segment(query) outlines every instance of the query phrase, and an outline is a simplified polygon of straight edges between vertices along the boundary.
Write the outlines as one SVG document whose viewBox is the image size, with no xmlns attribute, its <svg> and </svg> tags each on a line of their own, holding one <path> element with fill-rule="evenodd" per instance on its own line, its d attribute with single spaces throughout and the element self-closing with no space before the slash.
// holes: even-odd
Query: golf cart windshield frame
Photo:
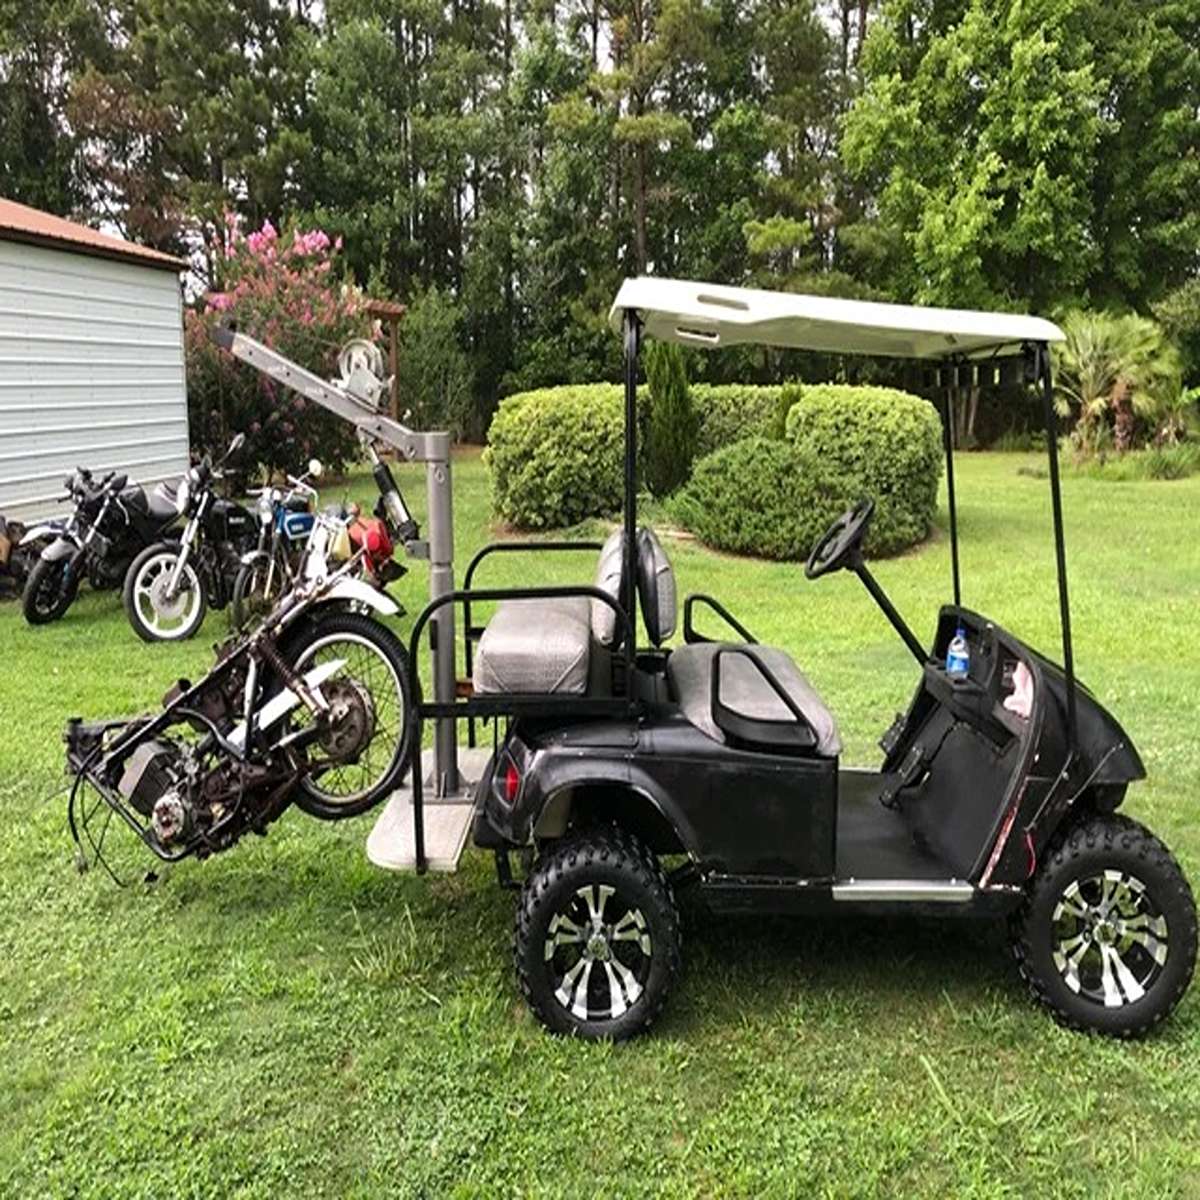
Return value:
<svg viewBox="0 0 1200 1200">
<path fill-rule="evenodd" d="M 842 352 L 853 354 L 869 352 L 855 341 L 854 312 L 869 312 L 876 319 L 908 318 L 915 338 L 911 355 L 893 350 L 889 357 L 909 358 L 917 375 L 914 389 L 924 393 L 941 412 L 946 463 L 954 605 L 961 606 L 962 596 L 950 402 L 955 388 L 993 383 L 1040 386 L 1049 468 L 1063 662 L 1066 685 L 1068 766 L 1077 747 L 1076 692 L 1058 452 L 1058 424 L 1055 410 L 1049 341 L 1062 337 L 1055 326 L 1039 319 L 995 313 L 996 337 L 991 349 L 981 340 L 989 314 L 826 301 L 825 308 L 836 307 L 841 313 Z M 650 315 L 647 310 L 622 305 L 622 297 L 661 284 L 668 299 L 679 299 L 679 281 L 628 280 L 614 304 L 609 323 L 620 321 L 624 345 L 625 476 L 624 480 L 625 582 L 621 605 L 628 614 L 635 611 L 637 492 L 637 383 L 639 347 Z M 699 322 L 677 314 L 674 304 L 666 312 L 664 331 L 670 340 L 702 348 L 756 341 L 754 320 L 739 313 L 733 331 L 713 320 L 711 332 Z M 837 350 L 839 335 L 805 312 L 794 315 L 771 313 L 760 322 L 763 344 L 805 346 L 803 337 L 788 338 L 789 315 L 800 329 L 807 320 L 826 342 L 825 349 Z M 701 300 L 752 314 L 752 307 L 739 297 L 808 306 L 819 298 L 708 287 Z M 952 348 L 940 356 L 915 349 L 936 335 L 930 330 L 960 324 L 976 339 L 968 352 Z M 1013 343 L 1013 334 L 1034 333 L 1037 339 Z"/>
</svg>

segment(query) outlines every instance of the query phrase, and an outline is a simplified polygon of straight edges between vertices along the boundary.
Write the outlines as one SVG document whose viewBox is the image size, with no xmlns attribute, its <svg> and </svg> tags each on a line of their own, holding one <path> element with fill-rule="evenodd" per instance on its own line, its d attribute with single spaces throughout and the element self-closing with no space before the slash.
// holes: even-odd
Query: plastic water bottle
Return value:
<svg viewBox="0 0 1200 1200">
<path fill-rule="evenodd" d="M 964 680 L 968 677 L 970 661 L 970 651 L 964 628 L 961 624 L 957 627 L 955 635 L 949 644 L 946 660 L 946 673 L 952 679 Z"/>
</svg>

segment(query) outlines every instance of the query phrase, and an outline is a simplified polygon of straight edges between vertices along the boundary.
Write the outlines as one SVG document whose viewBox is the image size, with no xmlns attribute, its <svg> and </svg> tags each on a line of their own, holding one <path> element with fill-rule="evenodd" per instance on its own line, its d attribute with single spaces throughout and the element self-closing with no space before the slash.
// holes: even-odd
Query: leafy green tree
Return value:
<svg viewBox="0 0 1200 1200">
<path fill-rule="evenodd" d="M 266 0 L 112 0 L 105 7 L 109 46 L 103 60 L 88 63 L 72 81 L 68 116 L 84 147 L 80 160 L 84 184 L 96 209 L 130 236 L 166 250 L 184 251 L 200 231 L 204 248 L 221 235 L 224 212 L 233 207 L 256 225 L 300 200 L 294 189 L 297 167 L 310 151 L 305 112 L 311 30 L 303 7 Z"/>
<path fill-rule="evenodd" d="M 1094 303 L 1144 310 L 1195 275 L 1200 258 L 1200 77 L 1200 6 L 1192 0 L 1098 0 L 1091 6 L 1089 38 L 1095 50 L 1095 72 L 1102 85 L 1100 108 L 1103 118 L 1096 168 L 1090 181 L 1095 215 L 1092 230 L 1100 259 L 1089 286 Z"/>
<path fill-rule="evenodd" d="M 846 118 L 843 146 L 848 166 L 877 191 L 879 219 L 902 239 L 904 253 L 894 256 L 891 287 L 900 298 L 993 308 L 1017 304 L 1042 310 L 1080 295 L 1097 263 L 1091 231 L 1092 188 L 1103 122 L 1098 108 L 1101 95 L 1086 27 L 1091 0 L 969 0 L 958 4 L 926 0 L 888 0 L 869 35 L 862 56 L 864 91 Z"/>
<path fill-rule="evenodd" d="M 1200 382 L 1200 275 L 1190 279 L 1165 297 L 1154 306 L 1154 314 L 1162 324 L 1167 333 L 1180 348 L 1183 357 L 1185 373 L 1189 383 L 1195 384 Z"/>
<path fill-rule="evenodd" d="M 398 389 L 401 409 L 409 412 L 411 421 L 420 429 L 447 429 L 460 436 L 467 432 L 478 439 L 484 430 L 472 425 L 475 415 L 471 408 L 471 371 L 459 340 L 463 312 L 449 295 L 435 286 L 419 296 L 410 305 L 401 326 L 398 362 Z"/>
<path fill-rule="evenodd" d="M 85 0 L 0 0 L 0 173 L 5 197 L 64 216 L 87 207 L 88 197 L 76 169 L 81 137 L 67 126 L 66 112 L 72 78 L 81 65 L 106 53 L 103 24 L 96 8 Z"/>
<path fill-rule="evenodd" d="M 690 396 L 684 353 L 678 344 L 665 342 L 650 342 L 644 351 L 649 397 L 643 467 L 646 484 L 654 496 L 665 497 L 676 491 L 689 477 L 696 448 L 699 420 Z"/>
</svg>

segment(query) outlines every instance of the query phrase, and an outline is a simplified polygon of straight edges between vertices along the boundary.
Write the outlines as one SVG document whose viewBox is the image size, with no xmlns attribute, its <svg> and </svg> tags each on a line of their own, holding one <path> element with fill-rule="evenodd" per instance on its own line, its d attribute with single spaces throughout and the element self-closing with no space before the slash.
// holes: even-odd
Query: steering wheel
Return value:
<svg viewBox="0 0 1200 1200">
<path fill-rule="evenodd" d="M 874 500 L 865 497 L 836 519 L 814 544 L 805 566 L 806 578 L 813 580 L 832 571 L 841 569 L 849 565 L 849 558 L 858 552 L 874 512 Z"/>
</svg>

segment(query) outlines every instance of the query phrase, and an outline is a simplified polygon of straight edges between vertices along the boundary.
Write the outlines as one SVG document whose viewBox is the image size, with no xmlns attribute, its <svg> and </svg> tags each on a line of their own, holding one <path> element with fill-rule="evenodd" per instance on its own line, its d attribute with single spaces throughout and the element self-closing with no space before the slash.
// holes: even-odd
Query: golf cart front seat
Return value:
<svg viewBox="0 0 1200 1200">
<path fill-rule="evenodd" d="M 838 757 L 842 745 L 834 717 L 806 677 L 783 650 L 759 645 L 704 641 L 687 644 L 672 651 L 666 663 L 670 685 L 684 715 L 691 724 L 717 742 L 745 743 L 757 749 L 806 752 L 825 757 Z"/>
</svg>

